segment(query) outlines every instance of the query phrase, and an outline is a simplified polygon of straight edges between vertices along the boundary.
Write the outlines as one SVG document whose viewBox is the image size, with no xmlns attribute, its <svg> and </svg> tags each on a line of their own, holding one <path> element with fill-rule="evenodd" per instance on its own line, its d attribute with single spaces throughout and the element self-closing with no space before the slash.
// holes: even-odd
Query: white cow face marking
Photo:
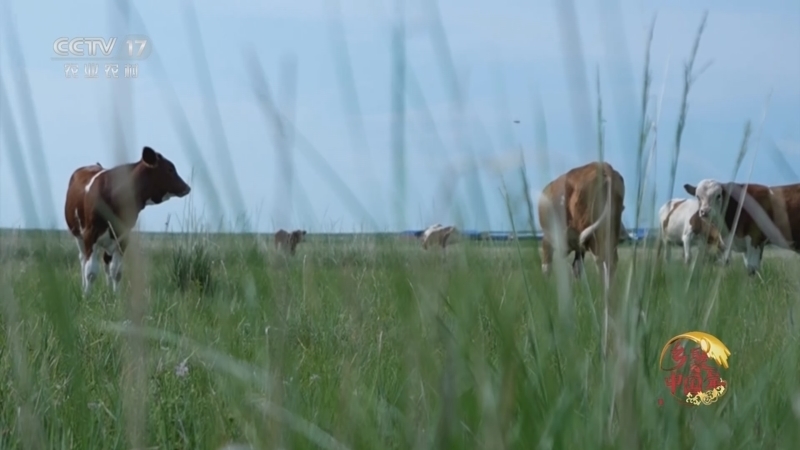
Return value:
<svg viewBox="0 0 800 450">
<path fill-rule="evenodd" d="M 699 203 L 698 213 L 701 218 L 718 217 L 721 215 L 723 196 L 723 189 L 722 184 L 715 180 L 709 179 L 704 179 L 695 187 L 687 184 L 683 186 L 688 193 L 696 197 Z"/>
</svg>

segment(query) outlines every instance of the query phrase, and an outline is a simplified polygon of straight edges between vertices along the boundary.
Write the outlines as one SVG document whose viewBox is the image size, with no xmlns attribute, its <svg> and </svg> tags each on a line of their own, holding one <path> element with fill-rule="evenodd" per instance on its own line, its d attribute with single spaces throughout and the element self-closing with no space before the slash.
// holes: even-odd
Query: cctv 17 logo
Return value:
<svg viewBox="0 0 800 450">
<path fill-rule="evenodd" d="M 722 378 L 721 369 L 728 369 L 728 357 L 731 353 L 721 341 L 708 333 L 694 331 L 681 334 L 670 339 L 663 348 L 659 361 L 659 368 L 666 373 L 664 381 L 669 393 L 682 404 L 689 406 L 709 405 L 716 402 L 728 391 L 728 382 Z M 660 399 L 659 404 L 664 402 Z"/>
</svg>

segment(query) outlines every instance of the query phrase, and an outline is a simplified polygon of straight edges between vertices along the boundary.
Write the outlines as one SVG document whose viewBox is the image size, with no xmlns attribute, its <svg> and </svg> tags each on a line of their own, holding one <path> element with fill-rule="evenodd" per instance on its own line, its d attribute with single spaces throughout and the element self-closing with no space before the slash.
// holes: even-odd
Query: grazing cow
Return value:
<svg viewBox="0 0 800 450">
<path fill-rule="evenodd" d="M 440 224 L 434 224 L 425 230 L 422 235 L 422 246 L 426 251 L 430 245 L 434 245 L 438 243 L 443 249 L 446 248 L 447 242 L 450 237 L 456 229 L 454 226 L 450 226 L 444 227 Z"/>
<path fill-rule="evenodd" d="M 725 231 L 731 250 L 744 253 L 744 262 L 749 275 L 754 275 L 760 267 L 765 246 L 770 243 L 800 253 L 800 184 L 793 184 L 777 186 L 767 186 L 758 184 L 724 183 L 711 179 L 704 179 L 696 187 L 685 183 L 684 188 L 690 195 L 695 196 L 699 202 L 698 214 L 702 219 L 714 222 L 716 226 Z M 743 194 L 744 198 L 738 220 L 736 217 Z M 735 232 L 731 235 L 735 225 Z"/>
<path fill-rule="evenodd" d="M 294 255 L 298 244 L 303 241 L 306 234 L 306 230 L 295 230 L 290 233 L 282 229 L 280 229 L 275 233 L 274 242 L 276 248 L 286 250 L 288 249 L 291 255 Z"/>
<path fill-rule="evenodd" d="M 724 242 L 718 229 L 708 221 L 701 219 L 698 212 L 700 203 L 694 198 L 682 199 L 675 198 L 664 204 L 659 211 L 659 216 L 662 242 L 666 249 L 666 256 L 669 257 L 670 251 L 669 244 L 682 244 L 684 252 L 684 263 L 689 264 L 691 256 L 691 246 L 699 235 L 705 238 L 705 243 L 719 254 L 724 251 Z"/>
<path fill-rule="evenodd" d="M 538 209 L 540 226 L 543 231 L 543 242 L 541 247 L 542 269 L 545 274 L 549 273 L 554 253 L 554 245 L 558 242 L 565 256 L 575 250 L 575 258 L 572 265 L 576 277 L 580 276 L 586 249 L 595 255 L 598 268 L 602 274 L 605 264 L 609 279 L 613 276 L 618 259 L 617 248 L 620 238 L 622 225 L 621 216 L 624 209 L 624 198 L 625 192 L 624 179 L 610 164 L 593 162 L 573 169 L 555 179 L 545 187 L 539 199 Z"/>
<path fill-rule="evenodd" d="M 106 277 L 112 284 L 113 290 L 117 293 L 122 275 L 122 260 L 127 244 L 128 234 L 135 224 L 141 211 L 148 205 L 159 204 L 173 197 L 184 197 L 189 194 L 191 189 L 178 174 L 173 163 L 150 147 L 144 146 L 140 161 L 105 169 L 99 164 L 77 168 L 70 177 L 65 204 L 65 217 L 68 228 L 78 244 L 84 295 L 88 295 L 97 274 L 98 258 L 102 253 Z"/>
</svg>

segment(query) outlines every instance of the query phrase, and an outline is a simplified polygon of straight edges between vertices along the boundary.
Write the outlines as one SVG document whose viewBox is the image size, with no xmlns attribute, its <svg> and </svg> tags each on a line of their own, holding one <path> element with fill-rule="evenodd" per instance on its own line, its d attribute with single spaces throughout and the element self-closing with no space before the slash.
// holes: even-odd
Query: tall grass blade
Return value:
<svg viewBox="0 0 800 450">
<path fill-rule="evenodd" d="M 330 165 L 298 129 L 295 124 L 287 122 L 284 117 L 283 124 L 291 130 L 296 143 L 296 148 L 308 157 L 308 161 L 339 196 L 343 197 L 344 206 L 348 208 L 354 216 L 363 218 L 372 230 L 378 230 L 379 228 L 375 220 L 347 185 L 336 173 Z M 279 121 L 280 114 L 273 103 L 270 96 L 263 92 L 257 92 L 259 100 L 259 105 L 267 120 Z M 256 58 L 252 57 L 247 59 L 250 69 L 251 79 L 255 88 L 267 86 L 265 77 Z"/>
<path fill-rule="evenodd" d="M 406 88 L 406 74 L 407 68 L 405 44 L 405 13 L 404 0 L 394 0 L 394 23 L 392 32 L 391 55 L 392 53 L 391 108 L 392 114 L 390 135 L 394 186 L 395 227 L 400 228 L 405 222 L 406 194 L 406 108 L 405 104 Z"/>
<path fill-rule="evenodd" d="M 358 92 L 353 71 L 352 61 L 341 14 L 341 2 L 337 0 L 326 0 L 326 10 L 328 15 L 329 33 L 333 60 L 346 115 L 345 120 L 350 138 L 359 159 L 365 167 L 363 174 L 369 186 L 379 186 L 378 180 L 373 173 L 373 164 L 371 150 L 366 135 Z"/>
<path fill-rule="evenodd" d="M 198 179 L 199 191 L 203 193 L 209 204 L 212 214 L 211 221 L 222 226 L 225 215 L 225 210 L 221 199 L 215 187 L 208 165 L 202 155 L 198 141 L 192 130 L 190 123 L 180 102 L 174 87 L 169 79 L 158 52 L 153 52 L 148 58 L 148 63 L 155 71 L 154 78 L 173 124 L 182 143 L 182 147 L 187 157 L 196 166 Z M 149 34 L 136 7 L 132 4 L 123 5 L 127 0 L 116 0 L 115 4 L 121 13 L 129 18 L 132 28 L 142 30 L 142 34 Z"/>
<path fill-rule="evenodd" d="M 27 144 L 31 165 L 35 170 L 37 176 L 35 185 L 39 202 L 39 215 L 42 227 L 47 229 L 56 227 L 56 210 L 52 195 L 50 172 L 44 153 L 44 149 L 41 136 L 41 128 L 39 124 L 33 99 L 30 83 L 25 71 L 27 65 L 23 53 L 20 49 L 15 21 L 10 5 L 4 3 L 5 28 L 6 32 L 8 55 L 13 67 L 12 71 L 18 94 L 18 103 L 21 110 L 21 119 Z"/>
<path fill-rule="evenodd" d="M 438 0 L 426 2 L 429 18 L 429 37 L 442 77 L 443 84 L 449 95 L 451 106 L 451 119 L 454 126 L 455 145 L 457 150 L 466 154 L 467 164 L 473 166 L 477 164 L 476 154 L 466 127 L 468 118 L 468 101 L 466 93 L 463 87 L 468 85 L 467 79 L 458 76 L 439 8 Z M 467 179 L 468 186 L 469 202 L 472 206 L 472 214 L 474 225 L 484 229 L 491 227 L 491 219 L 488 213 L 484 192 L 481 185 L 482 181 L 479 172 L 473 171 Z"/>
<path fill-rule="evenodd" d="M 10 160 L 11 173 L 17 187 L 17 192 L 23 214 L 25 228 L 32 229 L 38 229 L 41 225 L 36 208 L 37 203 L 34 198 L 32 186 L 30 179 L 30 174 L 23 156 L 23 147 L 17 132 L 18 128 L 14 120 L 14 116 L 10 107 L 10 99 L 7 94 L 4 79 L 0 75 L 0 125 L 5 144 L 3 145 Z"/>
<path fill-rule="evenodd" d="M 241 231 L 250 231 L 251 225 L 247 221 L 245 206 L 241 190 L 235 172 L 226 134 L 222 125 L 222 119 L 216 94 L 212 80 L 196 13 L 192 2 L 183 2 L 182 12 L 184 17 L 191 46 L 195 69 L 203 99 L 203 110 L 207 124 L 210 128 L 212 151 L 217 157 L 218 166 L 222 175 L 226 181 L 223 186 L 227 192 L 233 211 L 233 217 L 235 221 L 240 221 Z"/>
<path fill-rule="evenodd" d="M 251 83 L 260 107 L 272 130 L 273 140 L 283 173 L 288 198 L 298 201 L 298 210 L 303 211 L 313 223 L 317 221 L 310 201 L 302 185 L 294 186 L 294 164 L 293 151 L 296 147 L 296 128 L 291 124 L 293 108 L 289 108 L 290 115 L 279 114 L 269 86 L 254 52 L 250 49 L 245 55 L 245 61 L 250 67 Z M 284 204 L 285 197 L 280 191 L 284 183 L 282 183 L 275 195 L 280 195 L 280 205 Z M 293 69 L 288 69 L 293 63 L 287 62 L 285 67 L 288 73 Z M 287 93 L 287 105 L 292 104 L 291 97 Z M 294 85 L 287 81 L 287 87 Z M 291 79 L 292 75 L 287 75 L 287 80 Z"/>
<path fill-rule="evenodd" d="M 708 13 L 706 10 L 703 14 L 689 58 L 684 67 L 683 78 L 683 90 L 679 115 L 675 136 L 674 151 L 670 170 L 669 193 L 667 199 L 672 198 L 675 180 L 675 176 L 680 155 L 682 137 L 686 122 L 686 118 L 688 113 L 688 96 L 691 88 L 702 71 L 694 72 L 694 66 L 702 35 L 705 28 Z"/>
</svg>

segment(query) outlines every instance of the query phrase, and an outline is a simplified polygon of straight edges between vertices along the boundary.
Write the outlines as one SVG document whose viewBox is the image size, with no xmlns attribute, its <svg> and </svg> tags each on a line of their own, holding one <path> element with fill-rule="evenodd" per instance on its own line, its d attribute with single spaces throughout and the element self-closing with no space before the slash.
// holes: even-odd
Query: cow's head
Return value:
<svg viewBox="0 0 800 450">
<path fill-rule="evenodd" d="M 709 179 L 703 179 L 696 187 L 688 184 L 683 185 L 686 192 L 698 199 L 699 205 L 698 213 L 700 217 L 704 219 L 720 215 L 722 210 L 724 189 L 722 184 L 715 180 Z"/>
<path fill-rule="evenodd" d="M 291 233 L 290 237 L 290 241 L 292 248 L 296 247 L 297 244 L 303 241 L 305 236 L 307 232 L 304 230 L 295 230 Z"/>
<path fill-rule="evenodd" d="M 184 181 L 178 173 L 173 163 L 165 157 L 148 146 L 145 146 L 142 151 L 141 159 L 138 164 L 142 171 L 142 184 L 140 187 L 145 195 L 147 204 L 159 204 L 173 197 L 184 197 L 190 193 L 191 189 L 189 185 Z"/>
</svg>

